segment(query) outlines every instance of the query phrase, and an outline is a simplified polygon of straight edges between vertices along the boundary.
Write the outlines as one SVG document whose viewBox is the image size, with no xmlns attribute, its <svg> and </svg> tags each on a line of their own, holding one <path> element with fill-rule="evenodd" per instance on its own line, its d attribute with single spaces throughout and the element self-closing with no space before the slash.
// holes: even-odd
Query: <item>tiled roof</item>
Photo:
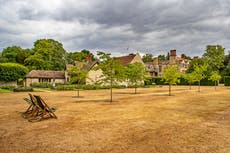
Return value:
<svg viewBox="0 0 230 153">
<path fill-rule="evenodd" d="M 127 56 L 117 57 L 116 56 L 115 60 L 119 60 L 120 61 L 122 65 L 126 66 L 131 63 L 131 62 L 134 58 L 136 55 L 137 54 L 131 54 Z"/>
<path fill-rule="evenodd" d="M 90 71 L 88 70 L 92 69 L 92 67 L 96 64 L 100 62 L 98 61 L 93 61 L 89 62 L 86 66 L 85 64 L 82 68 L 84 70 Z"/>
<path fill-rule="evenodd" d="M 65 77 L 65 72 L 59 71 L 42 70 L 41 70 L 33 70 L 29 72 L 30 73 L 25 76 L 28 78 L 51 78 L 64 79 Z"/>
</svg>

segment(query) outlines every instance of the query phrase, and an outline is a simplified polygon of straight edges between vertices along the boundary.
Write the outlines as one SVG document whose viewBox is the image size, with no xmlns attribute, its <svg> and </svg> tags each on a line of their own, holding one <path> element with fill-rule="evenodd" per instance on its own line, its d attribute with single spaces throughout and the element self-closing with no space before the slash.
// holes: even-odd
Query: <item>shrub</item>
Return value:
<svg viewBox="0 0 230 153">
<path fill-rule="evenodd" d="M 13 91 L 16 92 L 32 92 L 33 90 L 33 88 L 31 87 L 16 87 L 18 88 L 14 88 Z"/>
<path fill-rule="evenodd" d="M 225 76 L 224 79 L 224 85 L 226 86 L 230 86 L 230 76 Z"/>
<path fill-rule="evenodd" d="M 145 79 L 145 85 L 153 84 L 155 83 L 157 85 L 164 85 L 166 84 L 162 78 L 160 77 L 151 77 L 153 78 L 148 78 L 147 82 Z M 214 86 L 215 84 L 215 82 L 210 80 L 207 79 L 209 78 L 204 78 L 206 79 L 202 79 L 201 82 L 201 86 Z M 179 85 L 189 85 L 188 81 L 184 78 L 182 77 L 180 77 L 179 80 L 180 81 L 176 84 Z M 198 82 L 194 82 L 194 83 L 191 84 L 193 85 L 198 85 Z"/>
<path fill-rule="evenodd" d="M 56 85 L 55 89 L 58 90 L 73 90 L 77 89 L 77 86 L 75 85 L 63 85 L 59 84 L 57 85 Z"/>
<path fill-rule="evenodd" d="M 9 90 L 12 91 L 17 87 L 14 86 L 1 86 L 0 88 L 3 89 Z"/>
<path fill-rule="evenodd" d="M 41 83 L 34 83 L 30 85 L 31 87 L 38 88 L 52 88 L 52 84 L 48 82 L 45 82 Z"/>
</svg>

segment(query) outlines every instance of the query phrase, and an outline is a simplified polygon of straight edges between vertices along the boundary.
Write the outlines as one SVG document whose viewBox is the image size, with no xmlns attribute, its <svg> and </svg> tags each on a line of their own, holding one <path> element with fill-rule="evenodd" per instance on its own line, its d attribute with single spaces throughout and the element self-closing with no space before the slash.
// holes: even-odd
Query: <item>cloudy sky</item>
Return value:
<svg viewBox="0 0 230 153">
<path fill-rule="evenodd" d="M 220 44 L 226 48 L 226 54 L 230 49 L 230 0 L 0 0 L 0 51 L 7 46 L 17 45 L 26 48 L 32 48 L 34 40 L 45 38 L 50 38 L 55 39 L 62 43 L 64 47 L 67 51 L 78 51 L 84 49 L 88 49 L 94 51 L 101 50 L 112 53 L 115 55 L 125 54 L 138 51 L 141 53 L 151 53 L 154 55 L 165 54 L 171 49 L 177 49 L 178 54 L 185 53 L 191 56 L 202 55 L 205 49 L 205 46 L 209 44 L 213 45 Z"/>
</svg>

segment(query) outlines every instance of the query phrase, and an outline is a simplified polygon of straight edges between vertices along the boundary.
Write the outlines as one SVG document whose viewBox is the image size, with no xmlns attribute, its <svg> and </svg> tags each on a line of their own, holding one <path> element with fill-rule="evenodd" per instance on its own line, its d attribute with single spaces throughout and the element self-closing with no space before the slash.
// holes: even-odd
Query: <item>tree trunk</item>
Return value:
<svg viewBox="0 0 230 153">
<path fill-rule="evenodd" d="M 78 82 L 77 84 L 77 97 L 79 98 L 80 97 L 79 84 Z"/>
<path fill-rule="evenodd" d="M 110 87 L 110 102 L 112 102 L 112 97 L 113 99 L 112 94 L 112 78 L 111 76 Z"/>
<path fill-rule="evenodd" d="M 135 95 L 137 92 L 137 85 L 135 83 Z"/>
<path fill-rule="evenodd" d="M 215 83 L 215 89 L 216 91 L 217 82 L 216 80 Z"/>
<path fill-rule="evenodd" d="M 191 82 L 190 85 L 189 89 L 191 90 Z"/>
<path fill-rule="evenodd" d="M 113 78 L 112 74 L 113 76 L 112 68 L 112 64 L 111 62 L 110 69 L 110 76 L 111 74 L 110 79 L 111 79 L 110 82 L 110 104 L 112 101 L 112 97 L 113 99 L 112 94 L 112 88 L 113 82 Z"/>
<path fill-rule="evenodd" d="M 169 96 L 171 96 L 171 84 L 169 84 Z"/>
<path fill-rule="evenodd" d="M 199 80 L 198 92 L 200 92 L 200 82 Z"/>
</svg>

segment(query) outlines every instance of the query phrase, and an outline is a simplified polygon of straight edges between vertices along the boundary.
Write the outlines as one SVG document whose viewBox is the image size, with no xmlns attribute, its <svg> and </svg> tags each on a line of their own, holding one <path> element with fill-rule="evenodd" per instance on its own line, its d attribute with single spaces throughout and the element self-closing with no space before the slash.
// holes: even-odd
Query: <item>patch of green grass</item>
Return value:
<svg viewBox="0 0 230 153">
<path fill-rule="evenodd" d="M 1 89 L 0 87 L 0 93 L 8 93 L 12 92 L 12 91 L 5 89 Z"/>
</svg>

